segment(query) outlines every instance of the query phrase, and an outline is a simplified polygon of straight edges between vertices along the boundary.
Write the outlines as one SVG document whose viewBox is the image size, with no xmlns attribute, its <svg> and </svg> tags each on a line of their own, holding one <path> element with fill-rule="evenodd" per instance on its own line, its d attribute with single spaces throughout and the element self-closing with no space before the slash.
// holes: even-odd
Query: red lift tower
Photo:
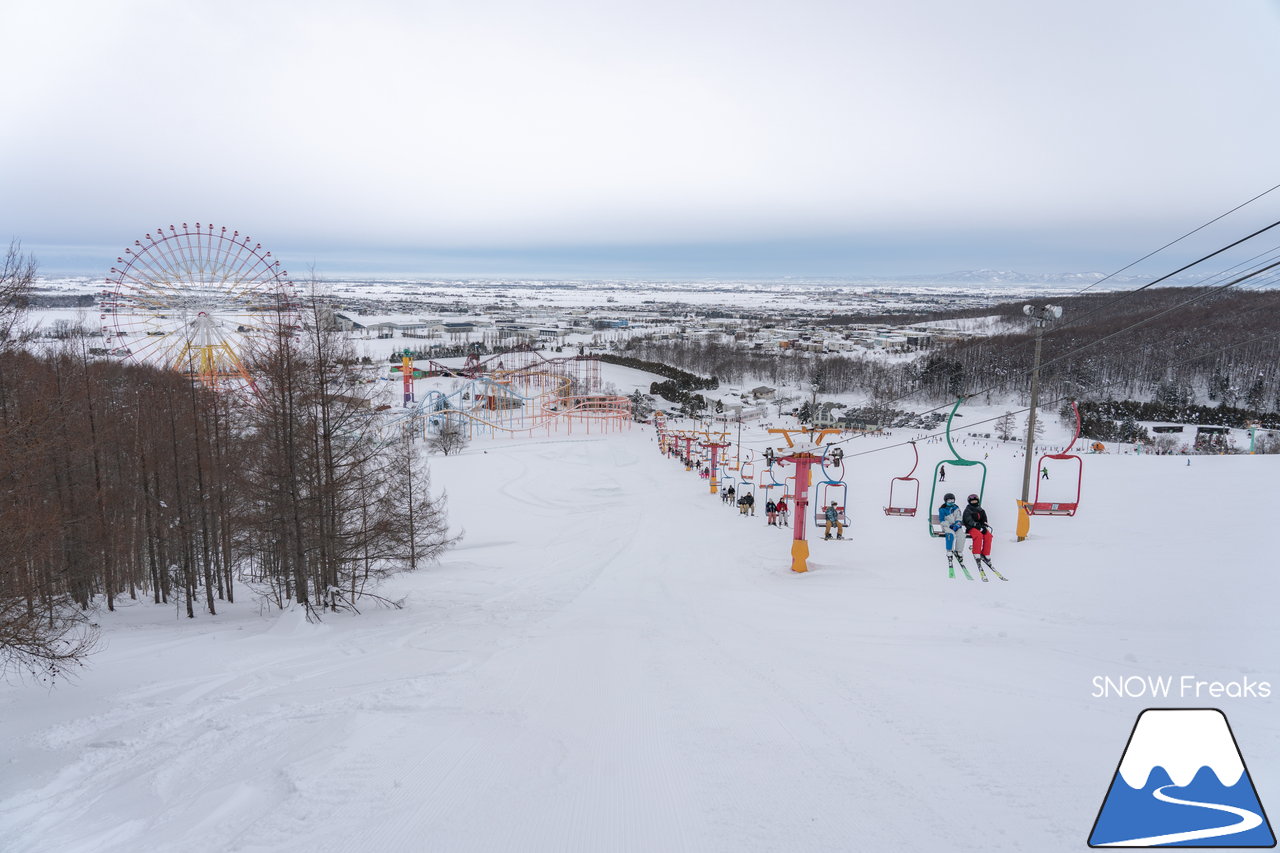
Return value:
<svg viewBox="0 0 1280 853">
<path fill-rule="evenodd" d="M 821 462 L 823 453 L 821 446 L 828 436 L 841 434 L 839 430 L 829 429 L 815 431 L 807 429 L 797 430 L 774 428 L 769 433 L 782 435 L 786 441 L 786 447 L 769 448 L 766 457 L 773 456 L 772 461 L 794 464 L 796 468 L 795 479 L 795 505 L 791 568 L 793 572 L 802 573 L 807 572 L 808 544 L 806 536 L 806 522 L 808 513 L 810 478 L 810 467 Z M 794 441 L 792 434 L 802 436 L 808 440 Z"/>
<path fill-rule="evenodd" d="M 718 433 L 703 433 L 706 440 L 700 443 L 702 447 L 710 449 L 710 493 L 715 495 L 718 491 L 718 451 L 731 445 L 725 440 L 728 435 L 727 431 Z M 719 441 L 712 441 L 712 435 L 719 435 Z"/>
</svg>

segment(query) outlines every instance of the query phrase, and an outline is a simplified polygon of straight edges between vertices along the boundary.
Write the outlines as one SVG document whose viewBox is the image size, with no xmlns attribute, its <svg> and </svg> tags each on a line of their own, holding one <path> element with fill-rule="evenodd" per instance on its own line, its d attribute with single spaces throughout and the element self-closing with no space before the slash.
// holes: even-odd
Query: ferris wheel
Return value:
<svg viewBox="0 0 1280 853">
<path fill-rule="evenodd" d="M 187 374 L 211 387 L 253 382 L 244 358 L 254 339 L 284 332 L 291 334 L 299 325 L 298 291 L 270 252 L 238 232 L 196 222 L 193 228 L 185 223 L 148 233 L 120 256 L 100 296 L 102 330 L 109 352 Z"/>
</svg>

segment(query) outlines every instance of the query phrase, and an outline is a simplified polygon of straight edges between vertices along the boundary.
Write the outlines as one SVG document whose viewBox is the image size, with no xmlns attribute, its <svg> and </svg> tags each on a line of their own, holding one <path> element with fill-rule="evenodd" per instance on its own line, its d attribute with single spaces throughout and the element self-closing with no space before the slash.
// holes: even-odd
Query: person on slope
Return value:
<svg viewBox="0 0 1280 853">
<path fill-rule="evenodd" d="M 782 527 L 789 527 L 789 508 L 784 498 L 778 500 L 777 505 L 778 518 Z"/>
<path fill-rule="evenodd" d="M 946 493 L 944 497 L 944 502 L 939 507 L 937 513 L 939 521 L 944 532 L 944 542 L 948 555 L 948 565 L 951 577 L 954 577 L 954 561 L 958 561 L 961 569 L 967 571 L 963 559 L 963 546 L 966 536 L 963 520 L 963 512 L 957 504 L 953 493 Z"/>
<path fill-rule="evenodd" d="M 991 544 L 993 536 L 986 511 L 980 506 L 980 497 L 976 494 L 970 494 L 967 499 L 967 505 L 963 513 L 963 524 L 967 534 L 972 541 L 972 550 L 981 575 L 986 580 L 985 573 L 982 568 L 983 561 L 990 568 L 994 569 L 990 559 Z"/>
<path fill-rule="evenodd" d="M 843 525 L 840 519 L 840 514 L 837 502 L 834 499 L 824 512 L 825 525 L 824 532 L 824 539 L 831 540 L 831 529 L 834 525 L 837 532 L 836 539 L 843 539 Z"/>
<path fill-rule="evenodd" d="M 777 525 L 777 505 L 773 500 L 768 499 L 765 504 L 765 508 L 768 521 L 768 525 L 775 526 Z"/>
<path fill-rule="evenodd" d="M 946 482 L 946 470 L 945 465 L 939 465 L 939 482 Z"/>
</svg>

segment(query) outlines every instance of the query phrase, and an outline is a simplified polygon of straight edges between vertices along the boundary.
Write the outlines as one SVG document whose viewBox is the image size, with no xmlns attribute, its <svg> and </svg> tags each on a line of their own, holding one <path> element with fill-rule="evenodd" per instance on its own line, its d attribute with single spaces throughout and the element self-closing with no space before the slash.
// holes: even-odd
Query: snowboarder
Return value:
<svg viewBox="0 0 1280 853">
<path fill-rule="evenodd" d="M 1046 465 L 1046 467 L 1042 467 L 1041 472 L 1041 479 L 1048 480 L 1049 476 L 1048 470 Z"/>
<path fill-rule="evenodd" d="M 830 505 L 824 512 L 825 525 L 824 532 L 824 539 L 831 540 L 831 529 L 834 524 L 837 532 L 836 539 L 843 539 L 843 525 L 840 520 L 840 514 L 837 502 L 833 500 Z"/>
<path fill-rule="evenodd" d="M 789 527 L 789 508 L 784 498 L 777 501 L 777 511 L 781 527 Z"/>
<path fill-rule="evenodd" d="M 991 541 L 993 536 L 986 511 L 980 506 L 980 497 L 976 494 L 970 494 L 967 499 L 967 506 L 963 513 L 963 524 L 968 535 L 972 541 L 972 550 L 982 580 L 987 580 L 983 567 L 983 563 L 1004 581 L 1006 579 L 996 571 L 990 560 Z"/>
<path fill-rule="evenodd" d="M 946 472 L 945 465 L 939 465 L 939 482 L 946 482 Z"/>
<path fill-rule="evenodd" d="M 772 500 L 766 500 L 765 508 L 769 526 L 776 526 L 777 522 L 777 504 Z"/>
<path fill-rule="evenodd" d="M 939 507 L 937 513 L 940 524 L 945 532 L 944 542 L 948 555 L 949 576 L 954 577 L 954 563 L 958 562 L 961 569 L 971 579 L 963 560 L 963 546 L 965 539 L 965 534 L 963 522 L 963 514 L 956 502 L 954 493 L 946 493 L 944 497 L 944 502 Z"/>
</svg>

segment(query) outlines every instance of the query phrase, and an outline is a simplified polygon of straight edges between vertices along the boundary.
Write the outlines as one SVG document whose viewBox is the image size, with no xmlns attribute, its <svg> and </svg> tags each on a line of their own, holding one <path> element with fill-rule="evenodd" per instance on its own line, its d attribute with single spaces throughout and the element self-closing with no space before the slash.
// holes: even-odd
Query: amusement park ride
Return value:
<svg viewBox="0 0 1280 853">
<path fill-rule="evenodd" d="M 100 297 L 100 321 L 108 349 L 114 354 L 187 374 L 210 388 L 254 386 L 245 358 L 255 339 L 264 340 L 276 335 L 293 335 L 299 328 L 299 293 L 278 261 L 248 236 L 196 222 L 193 228 L 186 223 L 149 233 L 118 257 Z"/>
<path fill-rule="evenodd" d="M 256 390 L 249 353 L 272 339 L 292 338 L 301 330 L 300 293 L 270 251 L 238 232 L 199 222 L 159 229 L 138 240 L 119 257 L 100 295 L 100 321 L 111 354 L 183 373 L 214 390 Z M 592 356 L 548 358 L 528 348 L 483 359 L 473 353 L 460 368 L 428 360 L 425 370 L 418 370 L 407 351 L 400 360 L 404 411 L 387 421 L 418 420 L 427 434 L 452 423 L 472 436 L 476 433 L 515 435 L 560 428 L 623 429 L 631 424 L 631 400 L 620 395 L 599 394 L 599 358 Z M 456 387 L 427 391 L 422 402 L 414 403 L 414 378 L 451 377 Z"/>
<path fill-rule="evenodd" d="M 413 383 L 405 377 L 405 409 L 396 419 L 420 419 L 427 435 L 452 425 L 469 435 L 509 436 L 530 435 L 539 430 L 558 431 L 563 425 L 571 434 L 575 428 L 604 432 L 628 428 L 632 424 L 630 399 L 622 395 L 596 393 L 599 383 L 599 358 L 592 356 L 549 357 L 525 346 L 482 359 L 473 353 L 459 369 L 428 359 L 424 368 L 416 368 L 406 353 L 399 368 L 401 375 L 433 381 L 436 387 L 427 388 L 416 403 Z"/>
</svg>

